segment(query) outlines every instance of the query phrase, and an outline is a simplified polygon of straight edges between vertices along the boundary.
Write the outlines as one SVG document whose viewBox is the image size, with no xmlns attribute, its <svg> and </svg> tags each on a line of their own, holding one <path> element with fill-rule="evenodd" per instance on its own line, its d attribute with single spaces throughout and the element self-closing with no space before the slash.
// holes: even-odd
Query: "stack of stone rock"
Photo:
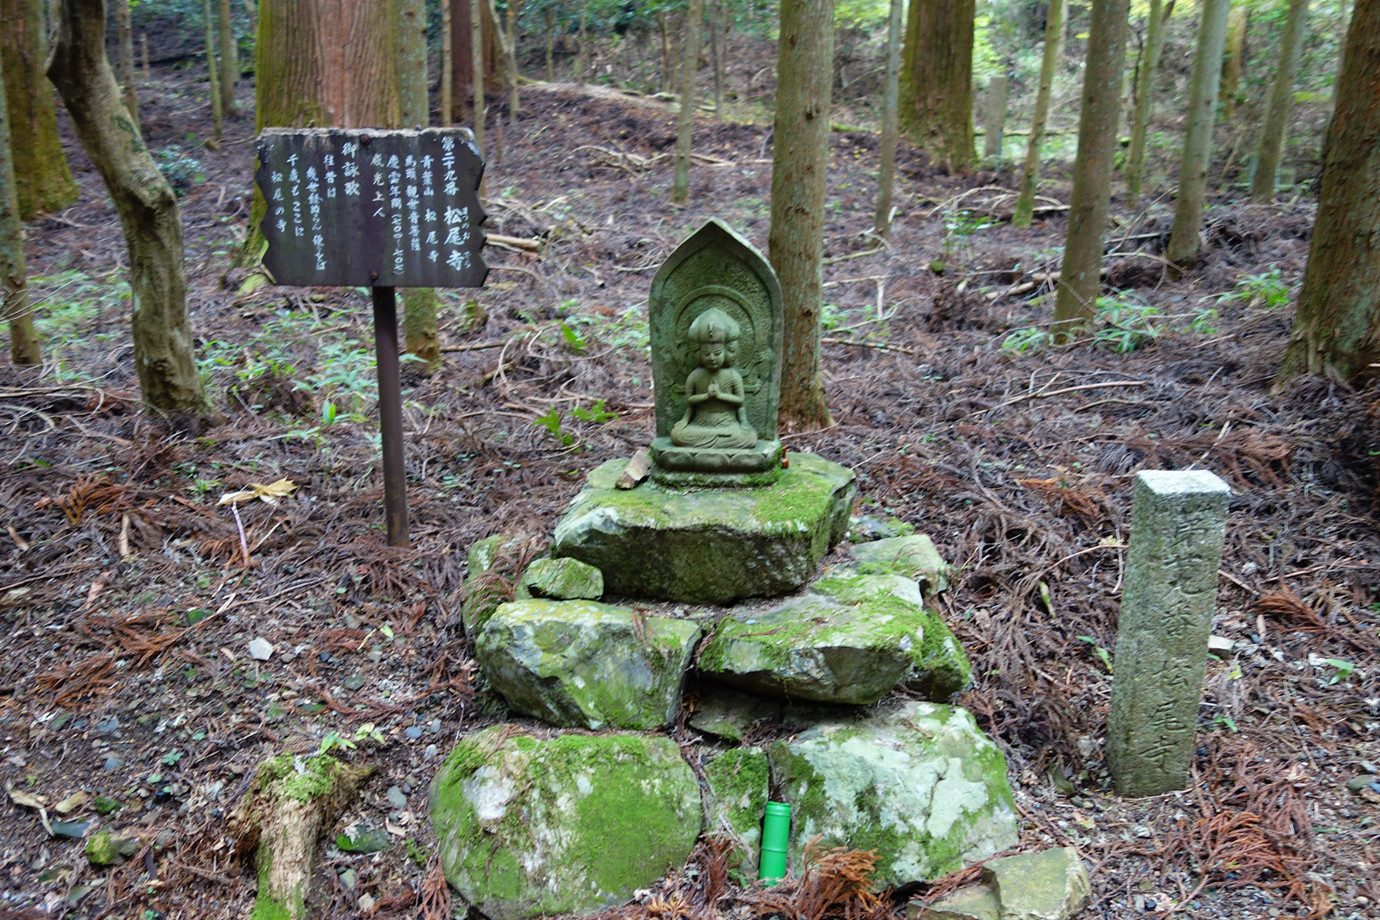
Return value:
<svg viewBox="0 0 1380 920">
<path fill-rule="evenodd" d="M 949 570 L 928 538 L 899 523 L 849 527 L 857 489 L 851 470 L 809 454 L 791 453 L 787 464 L 774 434 L 780 342 L 779 289 L 764 258 L 728 229 L 713 221 L 681 247 L 658 275 L 652 293 L 652 341 L 658 405 L 651 480 L 628 490 L 625 459 L 595 468 L 553 533 L 550 554 L 511 574 L 513 600 L 495 588 L 506 561 L 532 555 L 529 537 L 498 534 L 471 547 L 463 618 L 482 677 L 512 711 L 547 724 L 509 722 L 468 735 L 447 758 L 432 787 L 432 814 L 446 876 L 465 902 L 493 920 L 590 913 L 627 899 L 683 864 L 701 835 L 723 835 L 736 842 L 746 874 L 753 875 L 767 794 L 792 805 L 791 868 L 799 873 L 807 842 L 876 851 L 881 886 L 934 878 L 1014 846 L 1018 829 L 1003 756 L 966 711 L 946 702 L 971 679 L 963 649 L 924 600 L 947 586 Z M 833 551 L 848 534 L 852 552 Z M 743 426 L 760 436 L 749 448 Z"/>
</svg>

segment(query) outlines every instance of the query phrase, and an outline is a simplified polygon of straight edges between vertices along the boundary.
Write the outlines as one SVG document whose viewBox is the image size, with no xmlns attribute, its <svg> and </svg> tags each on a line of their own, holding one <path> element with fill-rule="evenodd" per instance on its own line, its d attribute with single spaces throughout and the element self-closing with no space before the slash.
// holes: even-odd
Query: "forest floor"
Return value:
<svg viewBox="0 0 1380 920">
<path fill-rule="evenodd" d="M 226 822 L 260 761 L 281 751 L 312 752 L 334 731 L 378 771 L 340 822 L 385 825 L 400 842 L 375 856 L 324 849 L 312 896 L 321 917 L 444 915 L 425 803 L 428 783 L 456 738 L 506 716 L 481 689 L 458 617 L 466 547 L 495 531 L 547 534 L 589 469 L 647 444 L 653 427 L 645 307 L 652 274 L 674 247 L 710 217 L 719 217 L 766 251 L 771 146 L 769 125 L 699 122 L 689 206 L 668 206 L 675 116 L 664 108 L 565 87 L 529 87 L 488 168 L 489 232 L 542 241 L 541 254 L 490 245 L 485 288 L 443 292 L 444 366 L 430 378 L 404 365 L 411 549 L 385 546 L 367 290 L 264 288 L 242 297 L 230 261 L 250 208 L 252 117 L 229 121 L 224 146 L 209 150 L 203 90 L 183 71 L 161 71 L 142 88 L 145 137 L 182 184 L 191 313 L 206 383 L 226 421 L 197 437 L 174 436 L 140 411 L 130 343 L 126 258 L 119 223 L 88 160 L 68 141 L 83 198 L 71 209 L 29 224 L 28 266 L 46 345 L 42 370 L 0 369 L 0 625 L 0 778 L 0 916 L 247 917 L 255 876 L 235 857 Z M 826 233 L 824 379 L 834 427 L 785 440 L 857 471 L 862 509 L 899 516 L 930 535 L 960 574 L 936 604 L 975 662 L 976 685 L 958 697 L 1004 750 L 1022 819 L 1022 849 L 1075 845 L 1092 871 L 1092 916 L 1367 917 L 1380 910 L 1380 597 L 1380 536 L 1375 525 L 1380 398 L 1310 378 L 1271 396 L 1314 212 L 1309 200 L 1258 208 L 1220 197 L 1208 209 L 1203 264 L 1179 281 L 1166 272 L 1167 195 L 1136 211 L 1114 203 L 1107 296 L 1096 333 L 1059 350 L 1038 341 L 1064 236 L 1067 166 L 1048 168 L 1048 208 L 1030 230 L 1010 227 L 1012 175 L 942 176 L 902 148 L 896 225 L 885 247 L 871 237 L 877 139 L 865 131 L 832 134 Z M 1187 790 L 1140 801 L 1114 795 L 1102 755 L 1133 473 L 1193 467 L 1218 472 L 1233 490 L 1196 756 Z M 143 851 L 117 869 L 92 869 L 78 837 L 104 828 L 139 836 Z M 239 523 L 221 494 L 285 478 L 298 488 L 280 503 L 240 502 Z M 751 915 L 735 888 L 698 915 Z M 268 661 L 250 656 L 253 639 L 272 643 Z"/>
</svg>

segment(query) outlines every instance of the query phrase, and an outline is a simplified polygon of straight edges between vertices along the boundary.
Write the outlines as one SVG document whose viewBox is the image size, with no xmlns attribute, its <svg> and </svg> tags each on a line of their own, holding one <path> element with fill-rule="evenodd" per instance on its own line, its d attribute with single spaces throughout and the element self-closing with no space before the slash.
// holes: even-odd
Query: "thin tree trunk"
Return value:
<svg viewBox="0 0 1380 920">
<path fill-rule="evenodd" d="M 578 33 L 579 39 L 579 47 L 576 62 L 576 83 L 583 84 L 586 78 L 586 73 L 589 61 L 588 50 L 589 43 L 587 30 L 588 12 L 589 5 L 588 0 L 580 0 Z"/>
<path fill-rule="evenodd" d="M 895 161 L 899 130 L 899 70 L 902 36 L 901 31 L 904 0 L 891 0 L 888 25 L 887 52 L 884 79 L 884 93 L 879 160 L 878 194 L 874 216 L 874 233 L 881 238 L 888 237 L 892 219 L 892 207 L 895 179 Z"/>
<path fill-rule="evenodd" d="M 135 364 L 144 401 L 179 427 L 193 430 L 211 415 L 195 364 L 185 299 L 182 227 L 174 193 L 159 171 L 124 105 L 104 52 L 105 0 L 61 0 L 57 8 L 57 33 L 47 73 L 64 100 L 81 143 L 102 175 L 122 224 L 129 257 L 133 305 L 131 322 Z"/>
<path fill-rule="evenodd" d="M 218 28 L 219 44 L 219 76 L 222 110 L 226 116 L 234 116 L 237 112 L 236 95 L 236 86 L 240 76 L 237 43 L 234 29 L 231 0 L 218 0 L 219 18 Z"/>
<path fill-rule="evenodd" d="M 35 328 L 28 294 L 23 245 L 23 230 L 19 212 L 17 191 L 11 151 L 9 121 L 5 99 L 3 69 L 0 69 L 0 296 L 0 303 L 10 336 L 10 359 L 14 365 L 36 365 L 41 363 L 41 351 Z"/>
<path fill-rule="evenodd" d="M 673 183 L 670 199 L 672 203 L 683 204 L 687 201 L 689 189 L 689 172 L 692 149 L 692 140 L 696 99 L 696 80 L 699 62 L 703 11 L 703 0 L 690 0 L 684 24 L 684 54 L 682 69 L 680 108 Z"/>
<path fill-rule="evenodd" d="M 125 104 L 135 124 L 141 124 L 138 99 L 133 80 L 134 60 L 130 4 L 128 0 L 116 0 L 116 9 L 117 31 L 119 43 L 119 75 L 124 95 Z"/>
<path fill-rule="evenodd" d="M 1002 152 L 1004 125 L 1008 104 L 1009 82 L 1008 77 L 1004 74 L 992 78 L 988 86 L 988 97 L 984 120 L 985 125 L 984 156 L 999 167 Z"/>
<path fill-rule="evenodd" d="M 1246 0 L 1236 0 L 1229 11 L 1220 82 L 1221 113 L 1224 120 L 1230 123 L 1235 117 L 1240 85 L 1244 64 L 1245 42 L 1248 26 L 1249 9 Z"/>
<path fill-rule="evenodd" d="M 453 0 L 441 0 L 442 22 L 442 52 L 440 82 L 440 117 L 442 126 L 449 126 L 453 120 L 453 73 L 454 65 L 452 21 L 453 11 Z"/>
<path fill-rule="evenodd" d="M 202 0 L 205 31 L 206 64 L 208 73 L 208 91 L 213 123 L 214 141 L 217 148 L 221 145 L 223 138 L 223 119 L 222 100 L 219 84 L 219 73 L 216 54 L 217 41 L 215 34 L 215 25 L 211 0 Z"/>
<path fill-rule="evenodd" d="M 519 113 L 520 107 L 519 80 L 517 49 L 518 16 L 521 5 L 520 0 L 509 0 L 507 8 L 507 18 L 508 24 L 505 48 L 506 52 L 509 89 L 509 122 L 514 123 Z"/>
<path fill-rule="evenodd" d="M 1172 13 L 1175 0 L 1150 0 L 1150 5 L 1145 42 L 1137 69 L 1134 94 L 1134 108 L 1130 144 L 1125 172 L 1127 187 L 1127 204 L 1135 208 L 1142 189 L 1147 135 L 1154 81 L 1164 37 L 1165 25 Z"/>
<path fill-rule="evenodd" d="M 661 62 L 660 87 L 662 93 L 669 93 L 671 88 L 673 69 L 670 39 L 670 14 L 664 9 L 659 9 L 656 14 L 661 42 Z"/>
<path fill-rule="evenodd" d="M 724 25 L 725 19 L 724 0 L 711 0 L 711 29 L 710 36 L 712 59 L 714 96 L 713 100 L 714 116 L 716 120 L 723 120 L 723 100 L 725 84 L 725 68 L 724 63 L 726 30 Z"/>
<path fill-rule="evenodd" d="M 1094 0 L 1091 13 L 1078 138 L 1078 149 L 1074 166 L 1066 244 L 1057 290 L 1052 333 L 1056 342 L 1066 342 L 1071 333 L 1087 324 L 1094 314 L 1103 249 L 1102 238 L 1107 218 L 1120 98 L 1119 91 L 1129 13 L 1129 0 Z"/>
<path fill-rule="evenodd" d="M 1308 0 L 1290 0 L 1281 42 L 1281 60 L 1273 82 L 1267 113 L 1262 126 L 1256 151 L 1256 161 L 1250 195 L 1252 202 L 1267 203 L 1274 199 L 1276 178 L 1287 132 L 1289 114 L 1307 16 Z"/>
<path fill-rule="evenodd" d="M 1187 265 L 1196 259 L 1201 245 L 1200 229 L 1211 150 L 1211 146 L 1230 0 L 1204 0 L 1202 19 L 1199 30 L 1190 95 L 1187 132 L 1182 153 L 1178 195 L 1166 258 L 1178 265 Z"/>
<path fill-rule="evenodd" d="M 554 82 L 554 37 L 556 20 L 554 7 L 548 6 L 542 11 L 546 25 L 546 79 L 548 83 Z"/>
<path fill-rule="evenodd" d="M 1358 0 L 1353 11 L 1336 92 L 1337 105 L 1329 131 L 1316 220 L 1294 324 L 1275 389 L 1302 373 L 1325 374 L 1357 385 L 1376 376 L 1380 364 L 1380 232 L 1380 145 L 1374 141 L 1380 134 L 1380 0 Z"/>
<path fill-rule="evenodd" d="M 452 100 L 454 107 L 448 123 L 462 123 L 471 120 L 473 115 L 474 63 L 471 35 L 472 6 L 484 0 L 450 0 L 452 8 L 452 61 L 451 78 L 453 91 Z"/>
<path fill-rule="evenodd" d="M 481 151 L 485 151 L 485 105 L 484 72 L 484 45 L 482 0 L 470 0 L 470 14 L 471 60 L 473 72 L 473 131 L 477 148 Z M 483 184 L 481 179 L 480 197 L 484 196 Z"/>
<path fill-rule="evenodd" d="M 832 0 L 782 0 L 774 139 L 769 258 L 781 282 L 785 321 L 780 416 L 787 431 L 813 430 L 831 424 L 820 373 L 820 327 L 822 290 L 823 215 L 825 199 L 834 34 Z"/>
<path fill-rule="evenodd" d="M 59 139 L 52 87 L 44 73 L 44 42 L 40 0 L 0 0 L 0 54 L 10 126 L 11 155 L 16 179 L 21 219 L 28 220 L 41 213 L 59 211 L 77 198 L 78 190 L 69 170 Z"/>
<path fill-rule="evenodd" d="M 428 69 L 425 0 L 392 0 L 394 8 L 395 38 L 395 55 L 398 71 L 400 126 L 406 128 L 426 128 L 431 121 L 428 94 Z M 409 288 L 402 292 L 404 344 L 405 351 L 420 359 L 427 375 L 439 369 L 441 359 L 439 339 L 438 300 L 435 290 L 430 288 Z"/>
<path fill-rule="evenodd" d="M 1021 178 L 1020 188 L 1012 219 L 1013 227 L 1028 227 L 1033 220 L 1034 201 L 1038 183 L 1041 147 L 1046 125 L 1052 92 L 1053 79 L 1057 69 L 1061 50 L 1065 8 L 1065 0 L 1050 0 L 1047 13 L 1042 60 L 1033 116 Z M 1157 6 L 1160 0 L 1151 0 Z"/>
</svg>

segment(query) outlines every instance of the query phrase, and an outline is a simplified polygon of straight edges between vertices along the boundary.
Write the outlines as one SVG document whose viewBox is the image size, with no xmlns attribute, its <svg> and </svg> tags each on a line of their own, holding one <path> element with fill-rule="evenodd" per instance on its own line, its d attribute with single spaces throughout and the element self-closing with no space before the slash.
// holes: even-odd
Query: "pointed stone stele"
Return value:
<svg viewBox="0 0 1380 920">
<path fill-rule="evenodd" d="M 672 722 L 679 709 L 684 677 L 702 629 L 694 621 L 642 616 L 630 609 L 584 600 L 561 601 L 530 599 L 500 605 L 475 636 L 475 657 L 482 674 L 513 709 L 562 727 L 656 729 Z"/>
<path fill-rule="evenodd" d="M 980 731 L 967 711 L 942 704 L 912 702 L 882 708 L 864 719 L 825 721 L 793 738 L 770 745 L 773 786 L 792 807 L 790 847 L 796 873 L 805 844 L 819 834 L 821 846 L 876 850 L 879 859 L 873 880 L 880 886 L 897 886 L 909 881 L 936 878 L 1015 845 L 1018 839 L 1015 809 L 1002 752 Z"/>
<path fill-rule="evenodd" d="M 650 482 L 630 491 L 615 488 L 626 461 L 611 460 L 592 471 L 553 533 L 553 556 L 576 558 L 601 570 L 609 595 L 653 598 L 690 603 L 727 604 L 742 598 L 779 596 L 799 588 L 814 575 L 822 558 L 842 536 L 857 489 L 853 471 L 811 454 L 792 454 L 790 467 L 771 487 L 685 491 Z"/>
<path fill-rule="evenodd" d="M 972 671 L 959 643 L 940 620 L 924 608 L 916 581 L 897 575 L 836 574 L 815 581 L 806 592 L 767 610 L 736 613 L 724 618 L 700 654 L 697 666 L 705 676 L 757 693 L 790 700 L 856 704 L 871 704 L 909 680 L 936 699 L 946 699 L 969 682 Z"/>
<path fill-rule="evenodd" d="M 649 299 L 649 326 L 656 415 L 656 436 L 651 445 L 653 479 L 667 486 L 695 488 L 730 488 L 767 485 L 781 475 L 782 446 L 777 434 L 784 326 L 780 284 L 769 262 L 750 243 L 717 219 L 711 219 L 672 253 L 654 276 Z M 694 339 L 714 338 L 720 354 L 713 365 L 703 365 L 702 342 Z M 712 330 L 695 322 L 710 311 L 715 320 Z M 732 403 L 719 398 L 721 388 Z M 711 382 L 716 389 L 704 392 Z"/>
</svg>

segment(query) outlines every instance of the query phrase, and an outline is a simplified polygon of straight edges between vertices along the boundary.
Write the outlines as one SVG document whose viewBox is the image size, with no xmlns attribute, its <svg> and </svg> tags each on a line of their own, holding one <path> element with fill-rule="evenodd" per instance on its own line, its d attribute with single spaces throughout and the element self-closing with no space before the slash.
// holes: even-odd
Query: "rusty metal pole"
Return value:
<svg viewBox="0 0 1380 920">
<path fill-rule="evenodd" d="M 383 471 L 388 545 L 409 547 L 408 520 L 399 365 L 398 331 L 395 287 L 371 287 L 374 319 Z"/>
</svg>

